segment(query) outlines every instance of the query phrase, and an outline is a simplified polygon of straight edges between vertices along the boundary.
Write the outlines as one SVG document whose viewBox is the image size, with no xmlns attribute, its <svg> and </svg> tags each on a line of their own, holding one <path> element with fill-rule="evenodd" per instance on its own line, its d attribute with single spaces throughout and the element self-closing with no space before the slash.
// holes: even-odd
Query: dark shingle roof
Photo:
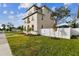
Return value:
<svg viewBox="0 0 79 59">
<path fill-rule="evenodd" d="M 30 7 L 27 11 L 29 11 L 32 7 L 36 7 L 38 9 L 42 9 L 44 7 L 48 9 L 49 11 L 54 12 L 46 6 L 45 5 L 41 7 L 39 7 L 34 4 L 34 5 Z M 43 14 L 37 11 L 29 15 L 24 18 L 23 19 L 23 20 L 27 18 L 36 13 L 38 13 L 43 15 Z"/>
<path fill-rule="evenodd" d="M 29 15 L 24 18 L 23 19 L 23 20 L 33 15 L 34 14 L 38 13 L 42 15 L 43 15 L 43 14 L 37 11 Z"/>
</svg>

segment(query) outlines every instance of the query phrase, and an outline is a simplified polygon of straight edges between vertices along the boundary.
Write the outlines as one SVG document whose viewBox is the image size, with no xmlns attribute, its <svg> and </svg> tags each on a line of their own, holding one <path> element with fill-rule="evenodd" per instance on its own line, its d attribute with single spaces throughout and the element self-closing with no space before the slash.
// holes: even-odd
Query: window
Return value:
<svg viewBox="0 0 79 59">
<path fill-rule="evenodd" d="M 34 25 L 32 25 L 32 30 L 34 30 Z"/>
<path fill-rule="evenodd" d="M 27 31 L 29 31 L 29 25 L 27 25 Z"/>
<path fill-rule="evenodd" d="M 40 27 L 43 28 L 43 25 Z"/>
</svg>

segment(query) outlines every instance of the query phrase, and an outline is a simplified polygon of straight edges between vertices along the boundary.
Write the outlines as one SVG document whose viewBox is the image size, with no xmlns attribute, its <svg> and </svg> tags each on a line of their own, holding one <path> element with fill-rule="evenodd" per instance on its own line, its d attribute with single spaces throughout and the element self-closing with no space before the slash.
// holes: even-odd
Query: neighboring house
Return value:
<svg viewBox="0 0 79 59">
<path fill-rule="evenodd" d="M 24 21 L 24 27 L 23 25 L 24 28 L 26 33 L 28 33 L 29 29 L 30 31 L 33 35 L 34 34 L 40 34 L 40 29 L 47 28 L 52 28 L 54 22 L 51 18 L 51 14 L 52 12 L 49 8 L 45 6 L 39 7 L 35 5 L 34 5 L 27 10 L 25 18 L 23 19 Z M 30 29 L 31 29 L 32 30 L 30 30 Z"/>
<path fill-rule="evenodd" d="M 76 20 L 74 16 L 65 16 L 67 17 L 63 17 L 61 20 L 57 21 L 57 27 L 60 28 L 66 28 L 74 26 L 72 24 L 77 23 L 75 22 Z"/>
</svg>

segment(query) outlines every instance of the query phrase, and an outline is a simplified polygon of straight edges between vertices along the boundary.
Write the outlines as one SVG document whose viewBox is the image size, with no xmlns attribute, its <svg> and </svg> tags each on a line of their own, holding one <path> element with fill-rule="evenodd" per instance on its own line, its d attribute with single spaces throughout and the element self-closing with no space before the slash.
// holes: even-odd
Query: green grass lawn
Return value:
<svg viewBox="0 0 79 59">
<path fill-rule="evenodd" d="M 77 56 L 78 55 L 79 57 L 79 40 L 77 39 L 73 39 L 69 40 L 65 39 L 58 39 L 42 36 L 27 36 L 23 34 L 22 34 L 19 32 L 7 32 L 9 33 L 5 32 L 6 34 L 7 39 L 8 41 L 13 54 L 13 55 L 20 56 Z"/>
</svg>

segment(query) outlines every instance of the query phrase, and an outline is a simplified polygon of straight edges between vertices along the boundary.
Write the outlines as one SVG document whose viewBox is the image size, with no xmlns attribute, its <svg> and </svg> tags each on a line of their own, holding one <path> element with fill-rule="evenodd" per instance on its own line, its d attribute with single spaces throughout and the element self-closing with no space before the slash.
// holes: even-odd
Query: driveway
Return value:
<svg viewBox="0 0 79 59">
<path fill-rule="evenodd" d="M 12 56 L 12 54 L 8 43 L 4 33 L 1 31 L 0 32 L 0 56 Z"/>
</svg>

